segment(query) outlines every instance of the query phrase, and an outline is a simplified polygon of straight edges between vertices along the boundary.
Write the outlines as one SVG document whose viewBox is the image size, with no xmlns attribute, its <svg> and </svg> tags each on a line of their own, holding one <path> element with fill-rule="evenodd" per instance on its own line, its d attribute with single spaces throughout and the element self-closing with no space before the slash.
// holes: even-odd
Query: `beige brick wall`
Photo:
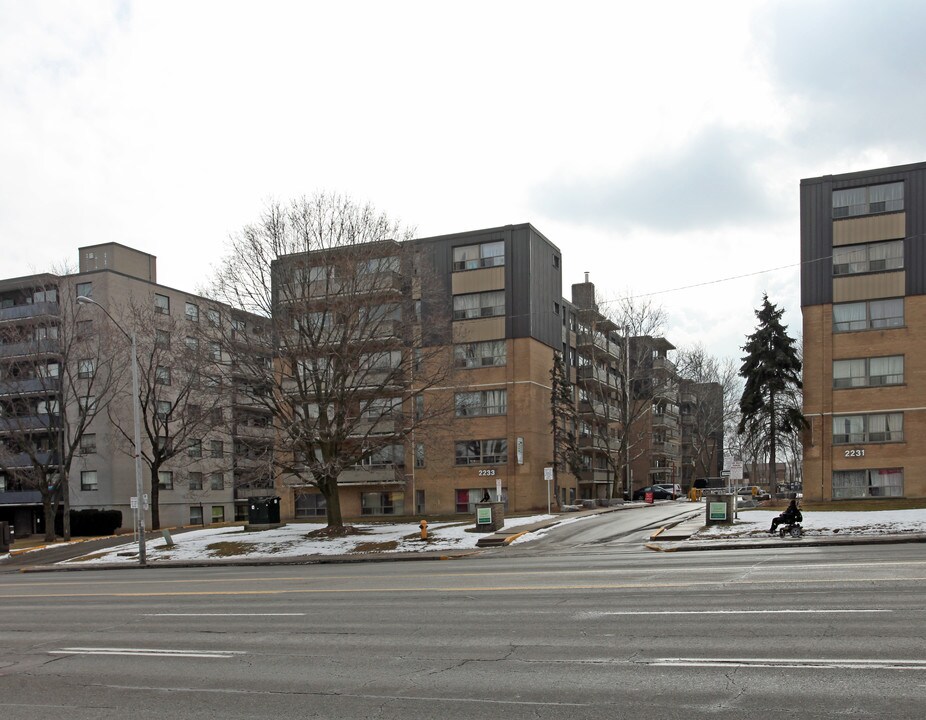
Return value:
<svg viewBox="0 0 926 720">
<path fill-rule="evenodd" d="M 907 296 L 905 300 L 905 326 L 901 328 L 832 334 L 832 305 L 811 306 L 803 308 L 804 360 L 804 410 L 812 427 L 805 436 L 804 465 L 804 497 L 810 500 L 830 499 L 832 495 L 831 479 L 833 471 L 859 469 L 904 468 L 904 493 L 906 497 L 926 497 L 926 357 L 921 350 L 926 344 L 926 296 Z M 868 443 L 860 445 L 832 445 L 832 414 L 889 412 L 901 410 L 904 414 L 904 441 L 896 443 Z M 904 384 L 900 386 L 844 389 L 832 389 L 832 364 L 834 359 L 877 357 L 888 355 L 904 355 Z M 845 457 L 848 449 L 864 449 L 864 457 Z"/>
</svg>

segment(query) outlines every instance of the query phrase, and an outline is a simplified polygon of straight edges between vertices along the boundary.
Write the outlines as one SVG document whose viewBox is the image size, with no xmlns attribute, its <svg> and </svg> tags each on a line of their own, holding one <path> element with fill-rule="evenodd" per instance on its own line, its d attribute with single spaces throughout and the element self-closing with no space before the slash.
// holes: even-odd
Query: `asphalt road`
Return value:
<svg viewBox="0 0 926 720">
<path fill-rule="evenodd" d="M 923 718 L 926 701 L 926 558 L 920 545 L 663 554 L 641 550 L 642 530 L 630 528 L 644 519 L 626 510 L 583 522 L 570 549 L 567 525 L 541 541 L 455 561 L 197 569 L 146 569 L 0 576 L 0 715 L 4 718 L 410 718 Z"/>
</svg>

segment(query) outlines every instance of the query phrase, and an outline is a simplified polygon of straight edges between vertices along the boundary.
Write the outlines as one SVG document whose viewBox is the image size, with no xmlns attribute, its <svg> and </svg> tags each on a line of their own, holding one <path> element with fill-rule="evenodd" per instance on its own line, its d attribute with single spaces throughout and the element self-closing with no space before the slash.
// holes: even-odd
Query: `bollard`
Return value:
<svg viewBox="0 0 926 720">
<path fill-rule="evenodd" d="M 428 536 L 427 526 L 428 524 L 426 519 L 422 519 L 419 525 L 421 533 L 421 539 L 426 540 Z"/>
</svg>

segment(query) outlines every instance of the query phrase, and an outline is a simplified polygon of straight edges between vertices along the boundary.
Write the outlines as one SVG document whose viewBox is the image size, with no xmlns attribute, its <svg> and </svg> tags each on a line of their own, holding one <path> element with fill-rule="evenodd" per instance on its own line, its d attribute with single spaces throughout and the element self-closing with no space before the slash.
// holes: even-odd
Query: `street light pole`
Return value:
<svg viewBox="0 0 926 720">
<path fill-rule="evenodd" d="M 134 328 L 130 335 L 101 304 L 86 296 L 79 296 L 76 301 L 83 304 L 92 304 L 100 308 L 119 330 L 131 341 L 132 359 L 132 383 L 133 407 L 135 476 L 138 526 L 138 555 L 140 565 L 146 566 L 145 519 L 145 510 L 144 506 L 141 449 L 141 412 L 139 394 L 138 364 L 136 334 Z"/>
</svg>

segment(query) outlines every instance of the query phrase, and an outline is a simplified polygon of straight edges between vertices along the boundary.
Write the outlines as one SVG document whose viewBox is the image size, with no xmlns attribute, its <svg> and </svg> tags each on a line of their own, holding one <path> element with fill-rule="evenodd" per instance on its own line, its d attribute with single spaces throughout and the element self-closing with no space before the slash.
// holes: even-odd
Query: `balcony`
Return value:
<svg viewBox="0 0 926 720">
<path fill-rule="evenodd" d="M 653 363 L 652 365 L 654 370 L 660 370 L 668 372 L 672 374 L 676 373 L 676 365 L 666 357 L 662 356 L 657 356 L 653 358 Z"/>
<path fill-rule="evenodd" d="M 60 386 L 56 378 L 25 378 L 23 379 L 17 379 L 0 381 L 0 397 L 21 396 L 33 395 L 48 396 L 57 394 Z"/>
<path fill-rule="evenodd" d="M 582 450 L 590 450 L 596 452 L 609 452 L 608 440 L 600 435 L 581 435 L 578 439 L 578 447 Z"/>
<path fill-rule="evenodd" d="M 607 484 L 613 481 L 613 474 L 611 471 L 604 469 L 587 469 L 580 472 L 579 477 L 580 482 L 584 483 L 603 484 Z"/>
<path fill-rule="evenodd" d="M 33 467 L 33 462 L 28 453 L 19 453 L 12 455 L 6 456 L 3 461 L 3 465 L 8 469 L 29 468 Z M 47 465 L 55 460 L 55 455 L 50 451 L 36 452 L 36 458 L 40 465 Z"/>
<path fill-rule="evenodd" d="M 355 467 L 344 470 L 339 477 L 338 482 L 339 486 L 349 485 L 354 486 L 393 484 L 404 484 L 404 467 L 387 465 L 383 466 Z"/>
<path fill-rule="evenodd" d="M 587 382 L 591 381 L 614 388 L 617 388 L 617 377 L 606 370 L 593 365 L 580 366 L 577 370 L 577 382 Z"/>
<path fill-rule="evenodd" d="M 57 302 L 39 302 L 30 304 L 18 305 L 11 307 L 0 309 L 0 322 L 14 321 L 44 317 L 56 317 L 59 313 L 59 306 Z"/>
<path fill-rule="evenodd" d="M 579 332 L 576 337 L 577 350 L 590 350 L 607 356 L 611 358 L 616 359 L 620 357 L 620 350 L 618 345 L 610 342 L 602 335 L 585 332 Z"/>
<path fill-rule="evenodd" d="M 3 344 L 0 344 L 0 358 L 9 358 L 26 357 L 31 358 L 46 355 L 56 355 L 60 351 L 57 339 L 42 339 L 42 340 Z"/>
<path fill-rule="evenodd" d="M 654 412 L 652 415 L 652 426 L 655 428 L 663 428 L 673 430 L 677 430 L 679 426 L 679 418 L 669 413 L 658 413 Z"/>
<path fill-rule="evenodd" d="M 606 420 L 610 422 L 619 422 L 621 419 L 620 409 L 616 406 L 607 404 L 602 402 L 591 402 L 583 400 L 579 404 L 578 411 L 580 415 L 585 415 L 592 416 L 600 420 Z"/>
<path fill-rule="evenodd" d="M 0 433 L 9 432 L 28 432 L 42 430 L 49 430 L 57 427 L 56 416 L 45 414 L 38 414 L 34 415 L 30 415 L 7 417 L 0 417 Z"/>
<path fill-rule="evenodd" d="M 40 491 L 14 491 L 0 492 L 0 506 L 42 506 L 42 499 Z"/>
</svg>

